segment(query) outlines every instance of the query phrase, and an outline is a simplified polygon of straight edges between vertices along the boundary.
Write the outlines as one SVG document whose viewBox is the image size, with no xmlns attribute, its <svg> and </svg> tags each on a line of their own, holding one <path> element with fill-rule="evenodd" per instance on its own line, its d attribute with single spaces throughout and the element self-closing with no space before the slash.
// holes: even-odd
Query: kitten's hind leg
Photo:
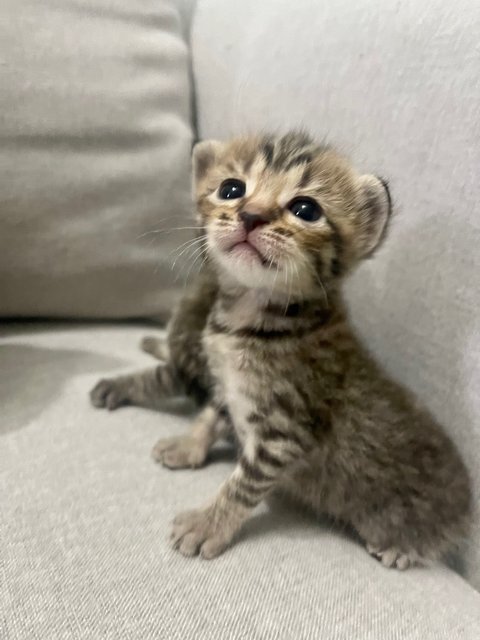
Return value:
<svg viewBox="0 0 480 640">
<path fill-rule="evenodd" d="M 168 345 L 166 337 L 146 336 L 141 340 L 140 346 L 142 350 L 151 355 L 159 360 L 166 362 L 168 361 L 170 356 L 169 351 Z"/>
<path fill-rule="evenodd" d="M 212 405 L 207 405 L 198 415 L 192 425 L 189 433 L 181 436 L 163 439 L 159 440 L 152 450 L 152 457 L 158 462 L 171 469 L 184 468 L 195 468 L 203 465 L 212 446 L 217 440 L 228 435 L 232 427 L 227 413 L 219 411 Z"/>
<path fill-rule="evenodd" d="M 149 408 L 160 408 L 162 400 L 183 394 L 183 387 L 174 368 L 169 363 L 164 363 L 154 368 L 146 370 L 133 374 L 107 379 L 100 380 L 90 393 L 90 398 L 93 405 L 98 408 L 105 408 L 112 410 L 124 405 L 134 405 Z"/>
</svg>

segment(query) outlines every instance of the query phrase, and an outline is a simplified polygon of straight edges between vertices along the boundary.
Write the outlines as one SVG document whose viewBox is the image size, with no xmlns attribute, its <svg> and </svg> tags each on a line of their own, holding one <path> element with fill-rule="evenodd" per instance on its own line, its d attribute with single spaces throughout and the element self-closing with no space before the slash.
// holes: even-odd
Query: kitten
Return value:
<svg viewBox="0 0 480 640">
<path fill-rule="evenodd" d="M 223 552 L 254 508 L 273 490 L 283 491 L 310 508 L 354 527 L 370 552 L 386 566 L 404 569 L 413 563 L 438 559 L 467 534 L 470 519 L 471 497 L 468 474 L 454 445 L 428 412 L 404 389 L 386 377 L 362 346 L 349 325 L 341 294 L 342 280 L 360 260 L 371 255 L 385 236 L 391 210 L 390 197 L 385 182 L 371 175 L 358 175 L 349 163 L 328 147 L 317 145 L 305 134 L 291 133 L 281 137 L 242 138 L 227 142 L 200 142 L 193 151 L 198 221 L 207 254 L 206 264 L 171 320 L 166 345 L 147 338 L 143 347 L 165 361 L 154 370 L 99 383 L 91 393 L 93 405 L 112 409 L 126 402 L 151 407 L 167 396 L 185 392 L 204 404 L 189 434 L 159 441 L 152 455 L 167 467 L 195 467 L 204 463 L 215 440 L 234 432 L 241 450 L 235 470 L 206 507 L 180 514 L 173 523 L 172 541 L 180 553 L 211 558 Z"/>
</svg>

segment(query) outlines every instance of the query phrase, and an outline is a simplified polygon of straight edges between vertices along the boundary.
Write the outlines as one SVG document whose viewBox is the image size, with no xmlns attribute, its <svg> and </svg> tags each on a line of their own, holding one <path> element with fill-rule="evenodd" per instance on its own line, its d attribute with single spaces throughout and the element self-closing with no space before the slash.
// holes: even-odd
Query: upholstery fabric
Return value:
<svg viewBox="0 0 480 640">
<path fill-rule="evenodd" d="M 190 225 L 190 159 L 191 139 L 188 51 L 183 35 L 178 8 L 173 0 L 44 0 L 4 0 L 0 14 L 0 316 L 135 317 L 163 314 L 170 309 L 176 288 L 171 267 L 177 248 L 191 233 L 171 229 Z M 168 233 L 148 233 L 159 228 Z"/>
<path fill-rule="evenodd" d="M 477 522 L 466 557 L 470 580 L 480 588 L 480 529 L 478 524 L 480 499 L 480 330 L 478 310 L 480 303 L 480 218 L 479 214 L 480 120 L 478 113 L 480 94 L 480 4 L 475 0 L 386 1 L 372 0 L 321 2 L 314 0 L 217 1 L 199 0 L 193 27 L 192 43 L 200 133 L 202 137 L 224 137 L 248 131 L 271 130 L 305 126 L 319 138 L 325 138 L 353 158 L 361 169 L 389 178 L 395 205 L 395 216 L 384 248 L 352 278 L 347 289 L 354 321 L 370 348 L 395 378 L 408 385 L 437 416 L 457 442 L 474 477 Z"/>
<path fill-rule="evenodd" d="M 216 560 L 186 559 L 168 547 L 169 522 L 177 511 L 202 505 L 213 494 L 234 466 L 227 449 L 219 448 L 209 466 L 195 471 L 170 471 L 154 464 L 148 453 L 158 437 L 176 434 L 186 429 L 188 420 L 177 405 L 176 414 L 156 413 L 136 408 L 124 408 L 113 413 L 92 409 L 86 394 L 99 377 L 151 365 L 154 361 L 137 349 L 139 338 L 152 330 L 136 326 L 14 325 L 0 329 L 0 491 L 1 498 L 0 633 L 2 640 L 139 639 L 192 640 L 289 640 L 477 640 L 480 636 L 480 594 L 454 572 L 441 566 L 400 572 L 388 570 L 369 557 L 356 540 L 283 504 L 274 503 L 259 510 L 248 524 L 236 545 Z"/>
</svg>

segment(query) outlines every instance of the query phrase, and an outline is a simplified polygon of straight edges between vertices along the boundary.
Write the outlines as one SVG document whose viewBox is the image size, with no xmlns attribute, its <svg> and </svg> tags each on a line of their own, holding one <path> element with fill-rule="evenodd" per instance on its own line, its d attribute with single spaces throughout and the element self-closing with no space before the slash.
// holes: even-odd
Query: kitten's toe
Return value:
<svg viewBox="0 0 480 640">
<path fill-rule="evenodd" d="M 201 547 L 200 554 L 201 558 L 208 560 L 212 559 L 216 557 L 224 552 L 228 545 L 227 541 L 220 537 L 213 537 L 206 540 Z"/>
<path fill-rule="evenodd" d="M 114 379 L 104 379 L 99 381 L 95 387 L 90 391 L 90 398 L 92 405 L 98 408 L 106 408 L 109 410 L 113 410 L 128 403 L 128 398 L 126 397 L 121 385 Z"/>
<path fill-rule="evenodd" d="M 92 405 L 98 408 L 102 408 L 106 406 L 106 400 L 108 393 L 109 386 L 107 380 L 100 380 L 90 392 L 90 398 Z"/>
<path fill-rule="evenodd" d="M 173 547 L 183 555 L 188 556 L 199 555 L 206 559 L 210 559 L 219 555 L 225 550 L 229 543 L 231 536 L 226 535 L 228 528 L 224 529 L 214 516 L 212 509 L 206 509 L 196 510 L 183 513 L 176 517 L 173 522 L 172 532 L 170 537 Z"/>
<path fill-rule="evenodd" d="M 381 550 L 379 546 L 376 546 L 369 543 L 366 543 L 366 548 L 368 553 L 373 556 L 376 557 L 377 557 Z"/>
<path fill-rule="evenodd" d="M 202 540 L 203 539 L 194 532 L 185 535 L 181 541 L 177 548 L 182 554 L 188 557 L 192 557 L 198 554 Z"/>
<path fill-rule="evenodd" d="M 379 547 L 368 544 L 366 546 L 368 553 L 380 562 L 384 566 L 388 568 L 395 568 L 401 570 L 405 570 L 415 563 L 415 558 L 416 554 L 403 553 L 394 547 L 383 549 Z"/>
<path fill-rule="evenodd" d="M 173 522 L 172 531 L 170 538 L 174 548 L 184 555 L 189 556 L 197 554 L 201 545 L 206 538 L 209 527 L 209 519 L 205 511 L 201 510 L 194 510 L 178 514 Z"/>
<path fill-rule="evenodd" d="M 184 524 L 188 528 L 189 523 L 194 522 L 195 518 L 199 511 L 199 510 L 195 509 L 195 510 L 184 511 L 176 515 L 173 520 L 173 525 L 174 525 L 171 536 L 173 540 L 176 531 L 178 527 L 182 527 Z"/>
<path fill-rule="evenodd" d="M 395 567 L 400 570 L 405 570 L 409 568 L 413 563 L 413 560 L 406 554 L 399 554 L 396 559 Z"/>
<path fill-rule="evenodd" d="M 162 439 L 158 441 L 152 450 L 152 456 L 154 460 L 171 469 L 190 468 L 196 468 L 200 466 L 204 463 L 206 456 L 205 447 L 201 445 L 198 441 L 188 436 L 181 436 L 172 438 Z"/>
<path fill-rule="evenodd" d="M 140 343 L 140 347 L 144 352 L 148 353 L 156 358 L 160 360 L 167 361 L 169 358 L 169 353 L 167 344 L 165 339 L 160 338 L 153 336 L 145 336 Z"/>
</svg>

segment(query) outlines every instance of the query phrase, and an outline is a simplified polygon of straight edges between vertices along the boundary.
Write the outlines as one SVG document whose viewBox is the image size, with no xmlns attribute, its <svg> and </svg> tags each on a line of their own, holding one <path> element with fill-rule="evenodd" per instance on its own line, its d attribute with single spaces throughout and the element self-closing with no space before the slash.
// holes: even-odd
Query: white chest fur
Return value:
<svg viewBox="0 0 480 640">
<path fill-rule="evenodd" d="M 249 415 L 256 410 L 249 391 L 253 381 L 251 373 L 246 366 L 245 353 L 239 348 L 237 338 L 226 335 L 217 335 L 209 338 L 208 343 L 208 353 L 210 368 L 216 380 L 220 394 L 230 413 L 237 436 L 247 457 L 251 457 L 256 444 L 255 426 L 248 419 Z"/>
</svg>

